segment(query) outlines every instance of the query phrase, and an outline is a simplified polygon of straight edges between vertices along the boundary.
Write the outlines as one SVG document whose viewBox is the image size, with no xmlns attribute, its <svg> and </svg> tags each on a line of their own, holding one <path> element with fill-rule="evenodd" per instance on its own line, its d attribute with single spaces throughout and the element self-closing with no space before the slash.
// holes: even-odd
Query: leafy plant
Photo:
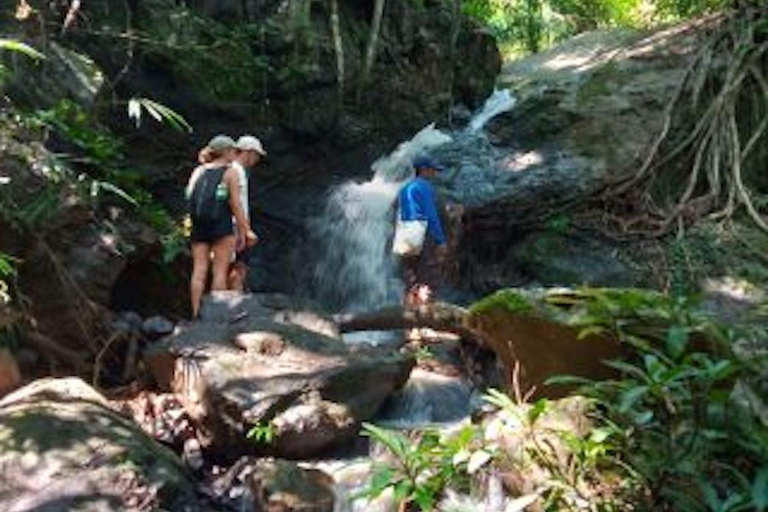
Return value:
<svg viewBox="0 0 768 512">
<path fill-rule="evenodd" d="M 437 430 L 428 429 L 419 434 L 419 439 L 415 443 L 401 433 L 384 429 L 368 423 L 363 423 L 363 434 L 382 444 L 387 450 L 392 461 L 375 466 L 368 488 L 362 493 L 361 497 L 376 498 L 388 489 L 392 489 L 395 502 L 400 506 L 400 510 L 411 510 L 432 511 L 447 486 L 456 486 L 467 485 L 468 476 L 476 472 L 492 458 L 493 454 L 483 448 L 479 430 L 473 426 L 466 426 L 457 435 L 444 437 Z"/>
<path fill-rule="evenodd" d="M 36 60 L 41 60 L 45 58 L 45 55 L 32 47 L 20 41 L 12 39 L 0 39 L 0 50 L 5 50 L 20 53 Z"/>
<path fill-rule="evenodd" d="M 193 128 L 183 117 L 172 109 L 166 106 L 147 98 L 131 98 L 128 103 L 128 116 L 135 121 L 138 128 L 140 126 L 142 115 L 142 111 L 146 111 L 150 116 L 160 123 L 166 122 L 170 126 L 180 131 L 192 132 Z"/>
<path fill-rule="evenodd" d="M 519 448 L 502 454 L 502 466 L 513 467 L 524 473 L 532 466 L 545 470 L 548 476 L 539 486 L 538 492 L 545 510 L 570 510 L 575 508 L 593 511 L 621 510 L 621 504 L 616 500 L 605 500 L 599 496 L 595 483 L 603 478 L 602 469 L 614 460 L 616 429 L 604 425 L 586 429 L 585 433 L 575 432 L 548 420 L 555 410 L 552 402 L 547 399 L 540 399 L 530 405 L 520 396 L 514 400 L 500 391 L 491 389 L 483 397 L 487 402 L 498 407 L 507 415 L 517 418 L 519 423 L 514 430 L 508 434 L 519 440 L 513 444 Z"/>
<path fill-rule="evenodd" d="M 273 424 L 269 422 L 265 423 L 256 423 L 247 433 L 246 437 L 258 443 L 270 444 L 274 441 L 277 432 Z"/>
<path fill-rule="evenodd" d="M 635 304 L 637 315 L 645 321 L 629 326 L 620 314 L 627 304 L 613 300 L 609 294 L 600 294 L 581 318 L 581 326 L 590 333 L 597 329 L 619 337 L 634 353 L 628 358 L 607 362 L 619 375 L 613 380 L 584 383 L 584 379 L 554 378 L 548 382 L 582 382 L 580 392 L 594 400 L 600 413 L 595 419 L 598 429 L 607 428 L 618 449 L 614 468 L 627 479 L 633 491 L 630 500 L 642 508 L 657 510 L 703 511 L 708 510 L 760 510 L 764 501 L 764 468 L 768 467 L 768 433 L 755 414 L 732 402 L 735 383 L 746 378 L 751 372 L 750 366 L 736 358 L 729 349 L 736 332 L 723 328 L 694 310 L 695 302 L 682 298 L 623 296 L 624 300 Z M 600 448 L 586 445 L 580 450 L 586 455 L 600 455 Z"/>
<path fill-rule="evenodd" d="M 11 301 L 10 288 L 6 279 L 13 277 L 15 274 L 15 264 L 19 261 L 7 254 L 0 252 L 0 304 L 5 304 Z"/>
</svg>

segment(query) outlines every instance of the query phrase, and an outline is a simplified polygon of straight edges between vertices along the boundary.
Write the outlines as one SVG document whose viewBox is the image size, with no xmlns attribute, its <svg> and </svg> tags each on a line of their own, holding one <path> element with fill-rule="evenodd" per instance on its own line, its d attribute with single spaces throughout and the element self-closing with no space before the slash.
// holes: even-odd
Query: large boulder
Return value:
<svg viewBox="0 0 768 512">
<path fill-rule="evenodd" d="M 146 351 L 145 358 L 159 385 L 178 394 L 188 411 L 202 426 L 210 438 L 202 442 L 210 453 L 227 458 L 236 453 L 258 451 L 290 458 L 310 457 L 342 443 L 356 434 L 359 423 L 373 417 L 389 395 L 406 381 L 413 363 L 402 355 L 381 350 L 349 347 L 343 343 L 331 322 L 309 312 L 296 311 L 285 297 L 220 293 L 207 299 L 201 313 L 201 320 L 162 340 Z M 254 428 L 262 434 L 251 441 L 246 435 Z"/>
<path fill-rule="evenodd" d="M 0 507 L 6 512 L 47 511 L 107 512 L 117 510 L 148 511 L 162 509 L 172 511 L 199 511 L 212 509 L 196 505 L 193 484 L 175 455 L 154 441 L 131 422 L 109 409 L 105 399 L 92 388 L 78 378 L 38 380 L 5 397 L 0 403 Z"/>
<path fill-rule="evenodd" d="M 517 150 L 507 158 L 508 170 L 523 176 L 522 185 L 542 178 L 554 188 L 547 191 L 549 201 L 566 200 L 594 190 L 607 180 L 633 171 L 640 165 L 663 126 L 666 108 L 706 32 L 689 23 L 651 33 L 640 31 L 614 30 L 583 34 L 540 54 L 507 64 L 499 77 L 499 84 L 512 90 L 518 101 L 514 109 L 492 121 L 489 130 L 496 144 L 512 145 Z M 524 185 L 516 190 L 502 191 L 505 203 L 522 210 L 537 200 Z"/>
<path fill-rule="evenodd" d="M 499 87 L 508 89 L 518 101 L 513 109 L 488 122 L 487 136 L 439 149 L 440 156 L 455 169 L 443 183 L 444 194 L 464 205 L 459 258 L 466 265 L 464 276 L 473 275 L 472 286 L 482 293 L 491 291 L 481 283 L 487 281 L 504 287 L 527 284 L 599 285 L 614 284 L 637 286 L 649 285 L 648 272 L 636 272 L 633 266 L 644 266 L 649 252 L 633 247 L 626 251 L 609 240 L 579 232 L 568 212 L 605 186 L 608 181 L 638 170 L 663 127 L 666 109 L 707 30 L 691 22 L 655 32 L 622 30 L 608 30 L 582 34 L 544 52 L 505 64 L 498 80 Z"/>
<path fill-rule="evenodd" d="M 495 352 L 503 368 L 505 380 L 511 391 L 517 389 L 524 394 L 531 391 L 537 396 L 559 398 L 571 392 L 571 387 L 546 383 L 549 378 L 559 376 L 573 376 L 591 379 L 604 379 L 616 375 L 604 362 L 619 358 L 623 353 L 621 342 L 609 331 L 586 330 L 582 321 L 594 297 L 600 295 L 600 290 L 577 292 L 564 289 L 515 290 L 509 289 L 500 291 L 474 304 L 468 324 L 476 330 L 487 347 Z M 649 302 L 655 299 L 652 291 L 616 290 L 617 297 L 648 297 Z"/>
</svg>

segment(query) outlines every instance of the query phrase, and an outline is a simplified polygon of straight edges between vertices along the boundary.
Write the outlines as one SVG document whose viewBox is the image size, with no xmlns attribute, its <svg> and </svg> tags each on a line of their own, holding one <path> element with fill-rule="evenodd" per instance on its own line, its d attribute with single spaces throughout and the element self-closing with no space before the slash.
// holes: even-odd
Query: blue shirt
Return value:
<svg viewBox="0 0 768 512">
<path fill-rule="evenodd" d="M 417 220 L 423 220 L 427 221 L 428 231 L 437 245 L 442 245 L 446 243 L 446 239 L 440 219 L 437 212 L 435 194 L 434 188 L 428 180 L 420 177 L 416 177 L 411 180 L 400 190 L 398 199 L 401 218 L 402 221 Z"/>
</svg>

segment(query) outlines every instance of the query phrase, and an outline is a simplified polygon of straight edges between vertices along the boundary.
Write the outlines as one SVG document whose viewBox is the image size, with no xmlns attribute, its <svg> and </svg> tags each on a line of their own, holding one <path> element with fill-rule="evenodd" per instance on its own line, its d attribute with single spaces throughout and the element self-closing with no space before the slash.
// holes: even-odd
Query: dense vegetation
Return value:
<svg viewBox="0 0 768 512">
<path fill-rule="evenodd" d="M 611 27 L 650 27 L 661 23 L 680 20 L 725 8 L 731 3 L 727 0 L 499 0 L 469 0 L 462 3 L 464 11 L 488 26 L 497 37 L 508 52 L 517 53 L 538 52 L 566 38 L 588 30 Z"/>
<path fill-rule="evenodd" d="M 449 488 L 470 493 L 482 480 L 500 472 L 538 467 L 548 478 L 520 507 L 541 497 L 545 510 L 760 511 L 768 508 L 768 433 L 749 400 L 750 386 L 764 374 L 765 311 L 758 311 L 737 328 L 712 321 L 682 285 L 670 296 L 654 293 L 589 290 L 551 300 L 551 308 L 568 311 L 570 322 L 585 334 L 614 336 L 629 348 L 626 358 L 606 363 L 616 371 L 616 379 L 591 383 L 563 376 L 555 380 L 579 385 L 592 426 L 581 435 L 545 424 L 553 405 L 545 399 L 528 404 L 521 389 L 489 392 L 485 400 L 512 418 L 522 438 L 514 450 L 497 438 L 489 439 L 477 424 L 448 436 L 428 429 L 412 438 L 367 424 L 364 433 L 384 445 L 393 459 L 375 472 L 367 494 L 374 497 L 391 488 L 402 510 L 433 510 Z M 719 222 L 746 221 L 768 232 L 761 210 L 768 202 L 765 176 L 768 117 L 768 21 L 755 10 L 728 8 L 745 2 L 721 0 L 456 0 L 444 4 L 454 14 L 464 12 L 489 28 L 512 55 L 539 52 L 569 36 L 604 27 L 647 27 L 709 13 L 723 13 L 723 20 L 698 54 L 668 109 L 665 129 L 638 172 L 610 184 L 589 207 L 589 213 L 622 221 L 591 226 L 617 238 L 664 237 L 676 230 L 680 236 L 671 241 L 675 274 L 690 270 L 685 231 L 702 219 Z M 17 183 L 0 183 L 0 214 L 15 228 L 33 233 L 50 221 L 71 197 L 97 208 L 117 202 L 162 234 L 165 263 L 185 250 L 184 233 L 176 219 L 150 195 L 145 178 L 128 163 L 123 142 L 94 112 L 66 100 L 32 110 L 11 104 L 0 116 L 0 130 L 34 141 L 54 138 L 69 151 L 53 155 L 47 181 L 30 190 L 16 189 Z M 161 49 L 187 77 L 201 66 L 211 70 L 198 84 L 209 98 L 234 95 L 270 73 L 291 73 L 300 84 L 301 66 L 273 69 L 262 58 L 250 61 L 235 73 L 228 72 L 225 55 L 248 52 L 248 41 L 264 34 L 261 28 L 245 23 L 234 30 L 190 16 L 179 17 L 180 28 L 193 34 L 184 45 L 169 43 Z M 182 131 L 189 128 L 181 116 L 148 98 L 134 98 L 121 105 L 124 114 L 137 120 L 149 116 Z M 361 91 L 374 65 L 383 0 L 375 1 L 358 85 Z M 15 259 L 0 252 L 0 309 L 12 299 Z M 514 294 L 489 298 L 475 310 L 503 305 L 516 315 L 527 312 L 526 300 Z M 0 39 L 0 50 L 29 59 L 46 58 L 36 50 L 17 41 Z M 219 54 L 204 52 L 186 61 L 191 47 L 211 39 Z M 343 57 L 340 52 L 336 77 L 340 93 L 346 88 Z M 267 427 L 250 431 L 253 438 L 269 443 L 271 435 Z M 0 66 L 0 80 L 13 71 Z"/>
</svg>

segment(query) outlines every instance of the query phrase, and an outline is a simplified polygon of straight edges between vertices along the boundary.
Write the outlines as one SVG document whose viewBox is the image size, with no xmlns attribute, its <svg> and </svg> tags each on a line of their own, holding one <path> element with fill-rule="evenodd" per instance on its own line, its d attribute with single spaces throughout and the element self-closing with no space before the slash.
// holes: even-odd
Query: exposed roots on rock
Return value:
<svg viewBox="0 0 768 512">
<path fill-rule="evenodd" d="M 718 219 L 728 219 L 742 207 L 757 226 L 768 232 L 768 224 L 754 202 L 768 158 L 768 30 L 764 21 L 768 15 L 768 6 L 754 4 L 721 15 L 713 22 L 713 29 L 699 49 L 665 110 L 662 128 L 643 164 L 638 170 L 611 183 L 597 194 L 588 212 L 579 216 L 583 224 L 599 228 L 612 238 L 625 239 L 662 236 L 676 229 L 681 230 L 695 221 L 708 216 Z"/>
</svg>

